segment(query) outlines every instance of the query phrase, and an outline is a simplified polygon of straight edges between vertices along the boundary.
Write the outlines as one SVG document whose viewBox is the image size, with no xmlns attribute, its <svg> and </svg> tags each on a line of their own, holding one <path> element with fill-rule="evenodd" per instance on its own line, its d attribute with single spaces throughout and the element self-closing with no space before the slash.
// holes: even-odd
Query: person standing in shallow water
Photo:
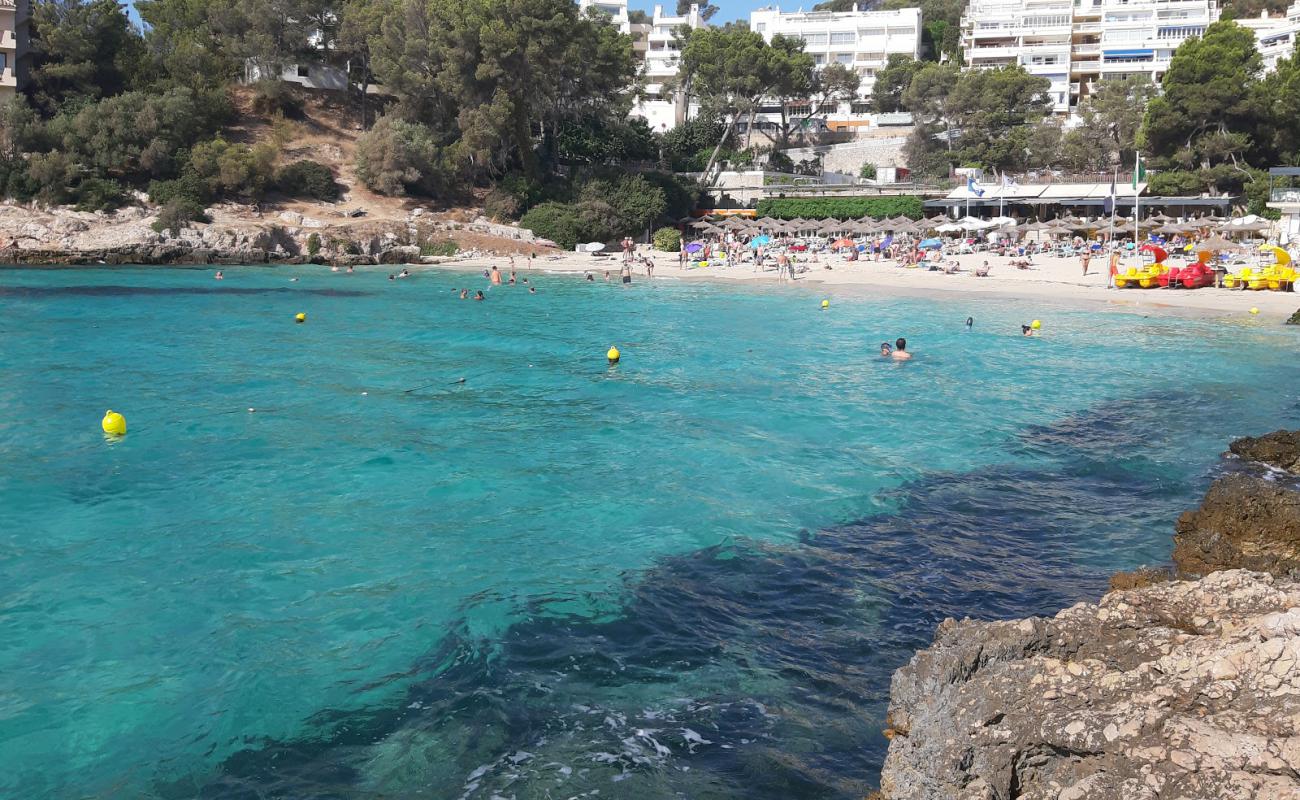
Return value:
<svg viewBox="0 0 1300 800">
<path fill-rule="evenodd" d="M 893 360 L 911 360 L 912 354 L 906 351 L 906 339 L 901 337 L 896 340 L 892 356 Z"/>
<path fill-rule="evenodd" d="M 490 271 L 490 280 L 493 285 L 501 286 L 502 281 L 500 271 L 494 264 Z"/>
</svg>

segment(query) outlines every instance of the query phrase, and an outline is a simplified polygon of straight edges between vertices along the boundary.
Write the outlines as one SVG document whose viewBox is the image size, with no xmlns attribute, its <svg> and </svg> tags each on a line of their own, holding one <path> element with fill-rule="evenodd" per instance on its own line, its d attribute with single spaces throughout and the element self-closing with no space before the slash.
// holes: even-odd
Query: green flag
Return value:
<svg viewBox="0 0 1300 800">
<path fill-rule="evenodd" d="M 1140 153 L 1135 153 L 1136 159 L 1136 164 L 1132 182 L 1132 188 L 1136 190 L 1139 183 L 1145 180 L 1146 174 L 1146 167 Z"/>
</svg>

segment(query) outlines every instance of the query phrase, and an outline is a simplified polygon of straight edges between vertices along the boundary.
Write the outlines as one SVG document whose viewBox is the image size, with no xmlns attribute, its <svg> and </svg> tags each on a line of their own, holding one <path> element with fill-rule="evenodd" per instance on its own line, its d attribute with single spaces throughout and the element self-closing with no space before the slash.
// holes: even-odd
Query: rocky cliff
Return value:
<svg viewBox="0 0 1300 800">
<path fill-rule="evenodd" d="M 1027 799 L 1300 798 L 1300 578 L 1300 496 L 1279 470 L 1295 470 L 1300 452 L 1300 434 L 1280 432 L 1232 444 L 1237 457 L 1266 464 L 1216 480 L 1201 508 L 1178 520 L 1175 563 L 1185 578 L 1107 594 L 1097 604 L 1081 603 L 1052 617 L 1003 622 L 944 621 L 930 647 L 893 675 L 889 717 L 891 743 L 882 776 L 882 794 L 890 800 Z"/>
</svg>

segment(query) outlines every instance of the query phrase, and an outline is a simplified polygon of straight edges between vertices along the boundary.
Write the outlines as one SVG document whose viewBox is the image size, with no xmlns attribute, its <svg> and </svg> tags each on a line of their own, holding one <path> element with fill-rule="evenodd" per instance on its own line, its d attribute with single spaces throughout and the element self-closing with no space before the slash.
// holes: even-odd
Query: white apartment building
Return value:
<svg viewBox="0 0 1300 800">
<path fill-rule="evenodd" d="M 669 15 L 664 13 L 663 6 L 656 5 L 648 23 L 631 23 L 626 0 L 579 0 L 579 7 L 584 11 L 591 9 L 608 15 L 619 30 L 632 38 L 634 51 L 641 65 L 642 95 L 632 110 L 632 115 L 644 118 L 653 130 L 662 132 L 672 128 L 684 121 L 688 111 L 683 93 L 670 90 L 665 85 L 677 75 L 680 52 L 676 45 L 676 32 L 682 26 L 693 29 L 703 26 L 698 5 L 692 4 L 686 15 Z"/>
<path fill-rule="evenodd" d="M 760 34 L 769 42 L 778 34 L 804 40 L 805 50 L 819 67 L 839 63 L 856 71 L 862 77 L 857 99 L 842 104 L 837 111 L 827 116 L 828 125 L 833 128 L 850 128 L 870 124 L 868 105 L 877 72 L 885 67 L 890 55 L 899 54 L 919 59 L 921 44 L 921 12 L 919 8 L 878 11 L 857 10 L 845 12 L 782 12 L 778 6 L 751 11 L 749 29 Z"/>
<path fill-rule="evenodd" d="M 974 68 L 1019 64 L 1031 73 L 1051 80 L 1049 92 L 1056 112 L 1067 113 L 1103 79 L 1143 75 L 1157 82 L 1162 78 L 1177 47 L 1188 38 L 1201 35 L 1220 14 L 1214 0 L 971 0 L 962 22 L 962 47 L 967 67 Z"/>
<path fill-rule="evenodd" d="M 1280 59 L 1289 58 L 1293 54 L 1296 41 L 1300 38 L 1300 0 L 1296 1 L 1283 16 L 1271 17 L 1264 11 L 1259 18 L 1240 19 L 1238 23 L 1254 32 L 1265 70 L 1270 71 L 1275 69 Z"/>
<path fill-rule="evenodd" d="M 31 9 L 30 0 L 0 0 L 0 101 L 7 100 L 15 96 L 26 83 L 28 76 L 29 46 L 29 25 Z"/>
<path fill-rule="evenodd" d="M 697 29 L 703 25 L 698 5 L 692 4 L 686 15 L 666 15 L 661 5 L 655 5 L 646 37 L 646 45 L 642 75 L 644 84 L 642 98 L 633 109 L 633 114 L 645 118 L 653 130 L 662 132 L 676 126 L 699 109 L 693 106 L 688 109 L 684 93 L 667 89 L 665 85 L 677 76 L 681 53 L 676 43 L 677 31 L 681 28 Z"/>
</svg>

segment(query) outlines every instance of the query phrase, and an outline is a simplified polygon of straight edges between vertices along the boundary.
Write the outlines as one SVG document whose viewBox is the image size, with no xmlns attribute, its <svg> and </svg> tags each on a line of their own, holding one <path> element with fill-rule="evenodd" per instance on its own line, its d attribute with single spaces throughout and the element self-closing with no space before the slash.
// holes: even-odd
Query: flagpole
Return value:
<svg viewBox="0 0 1300 800">
<path fill-rule="evenodd" d="M 1114 286 L 1115 273 L 1118 266 L 1114 255 L 1119 252 L 1114 239 L 1117 204 L 1116 190 L 1117 186 L 1118 164 L 1114 167 L 1109 199 L 1111 208 L 1108 236 L 1108 244 L 1110 253 L 1108 253 L 1107 284 L 1108 289 Z"/>
<path fill-rule="evenodd" d="M 1140 216 L 1139 185 L 1139 174 L 1141 167 L 1140 152 L 1135 150 L 1135 167 L 1133 175 L 1133 185 L 1135 197 L 1134 214 L 1134 245 L 1136 254 L 1139 245 L 1139 222 Z"/>
<path fill-rule="evenodd" d="M 1114 188 L 1117 182 L 1117 175 L 1118 167 L 1116 166 L 1113 173 L 1111 197 L 1111 206 L 1110 223 L 1108 235 L 1108 242 L 1113 250 L 1114 246 L 1114 228 L 1116 216 L 1116 211 L 1117 205 L 1114 195 Z"/>
</svg>

